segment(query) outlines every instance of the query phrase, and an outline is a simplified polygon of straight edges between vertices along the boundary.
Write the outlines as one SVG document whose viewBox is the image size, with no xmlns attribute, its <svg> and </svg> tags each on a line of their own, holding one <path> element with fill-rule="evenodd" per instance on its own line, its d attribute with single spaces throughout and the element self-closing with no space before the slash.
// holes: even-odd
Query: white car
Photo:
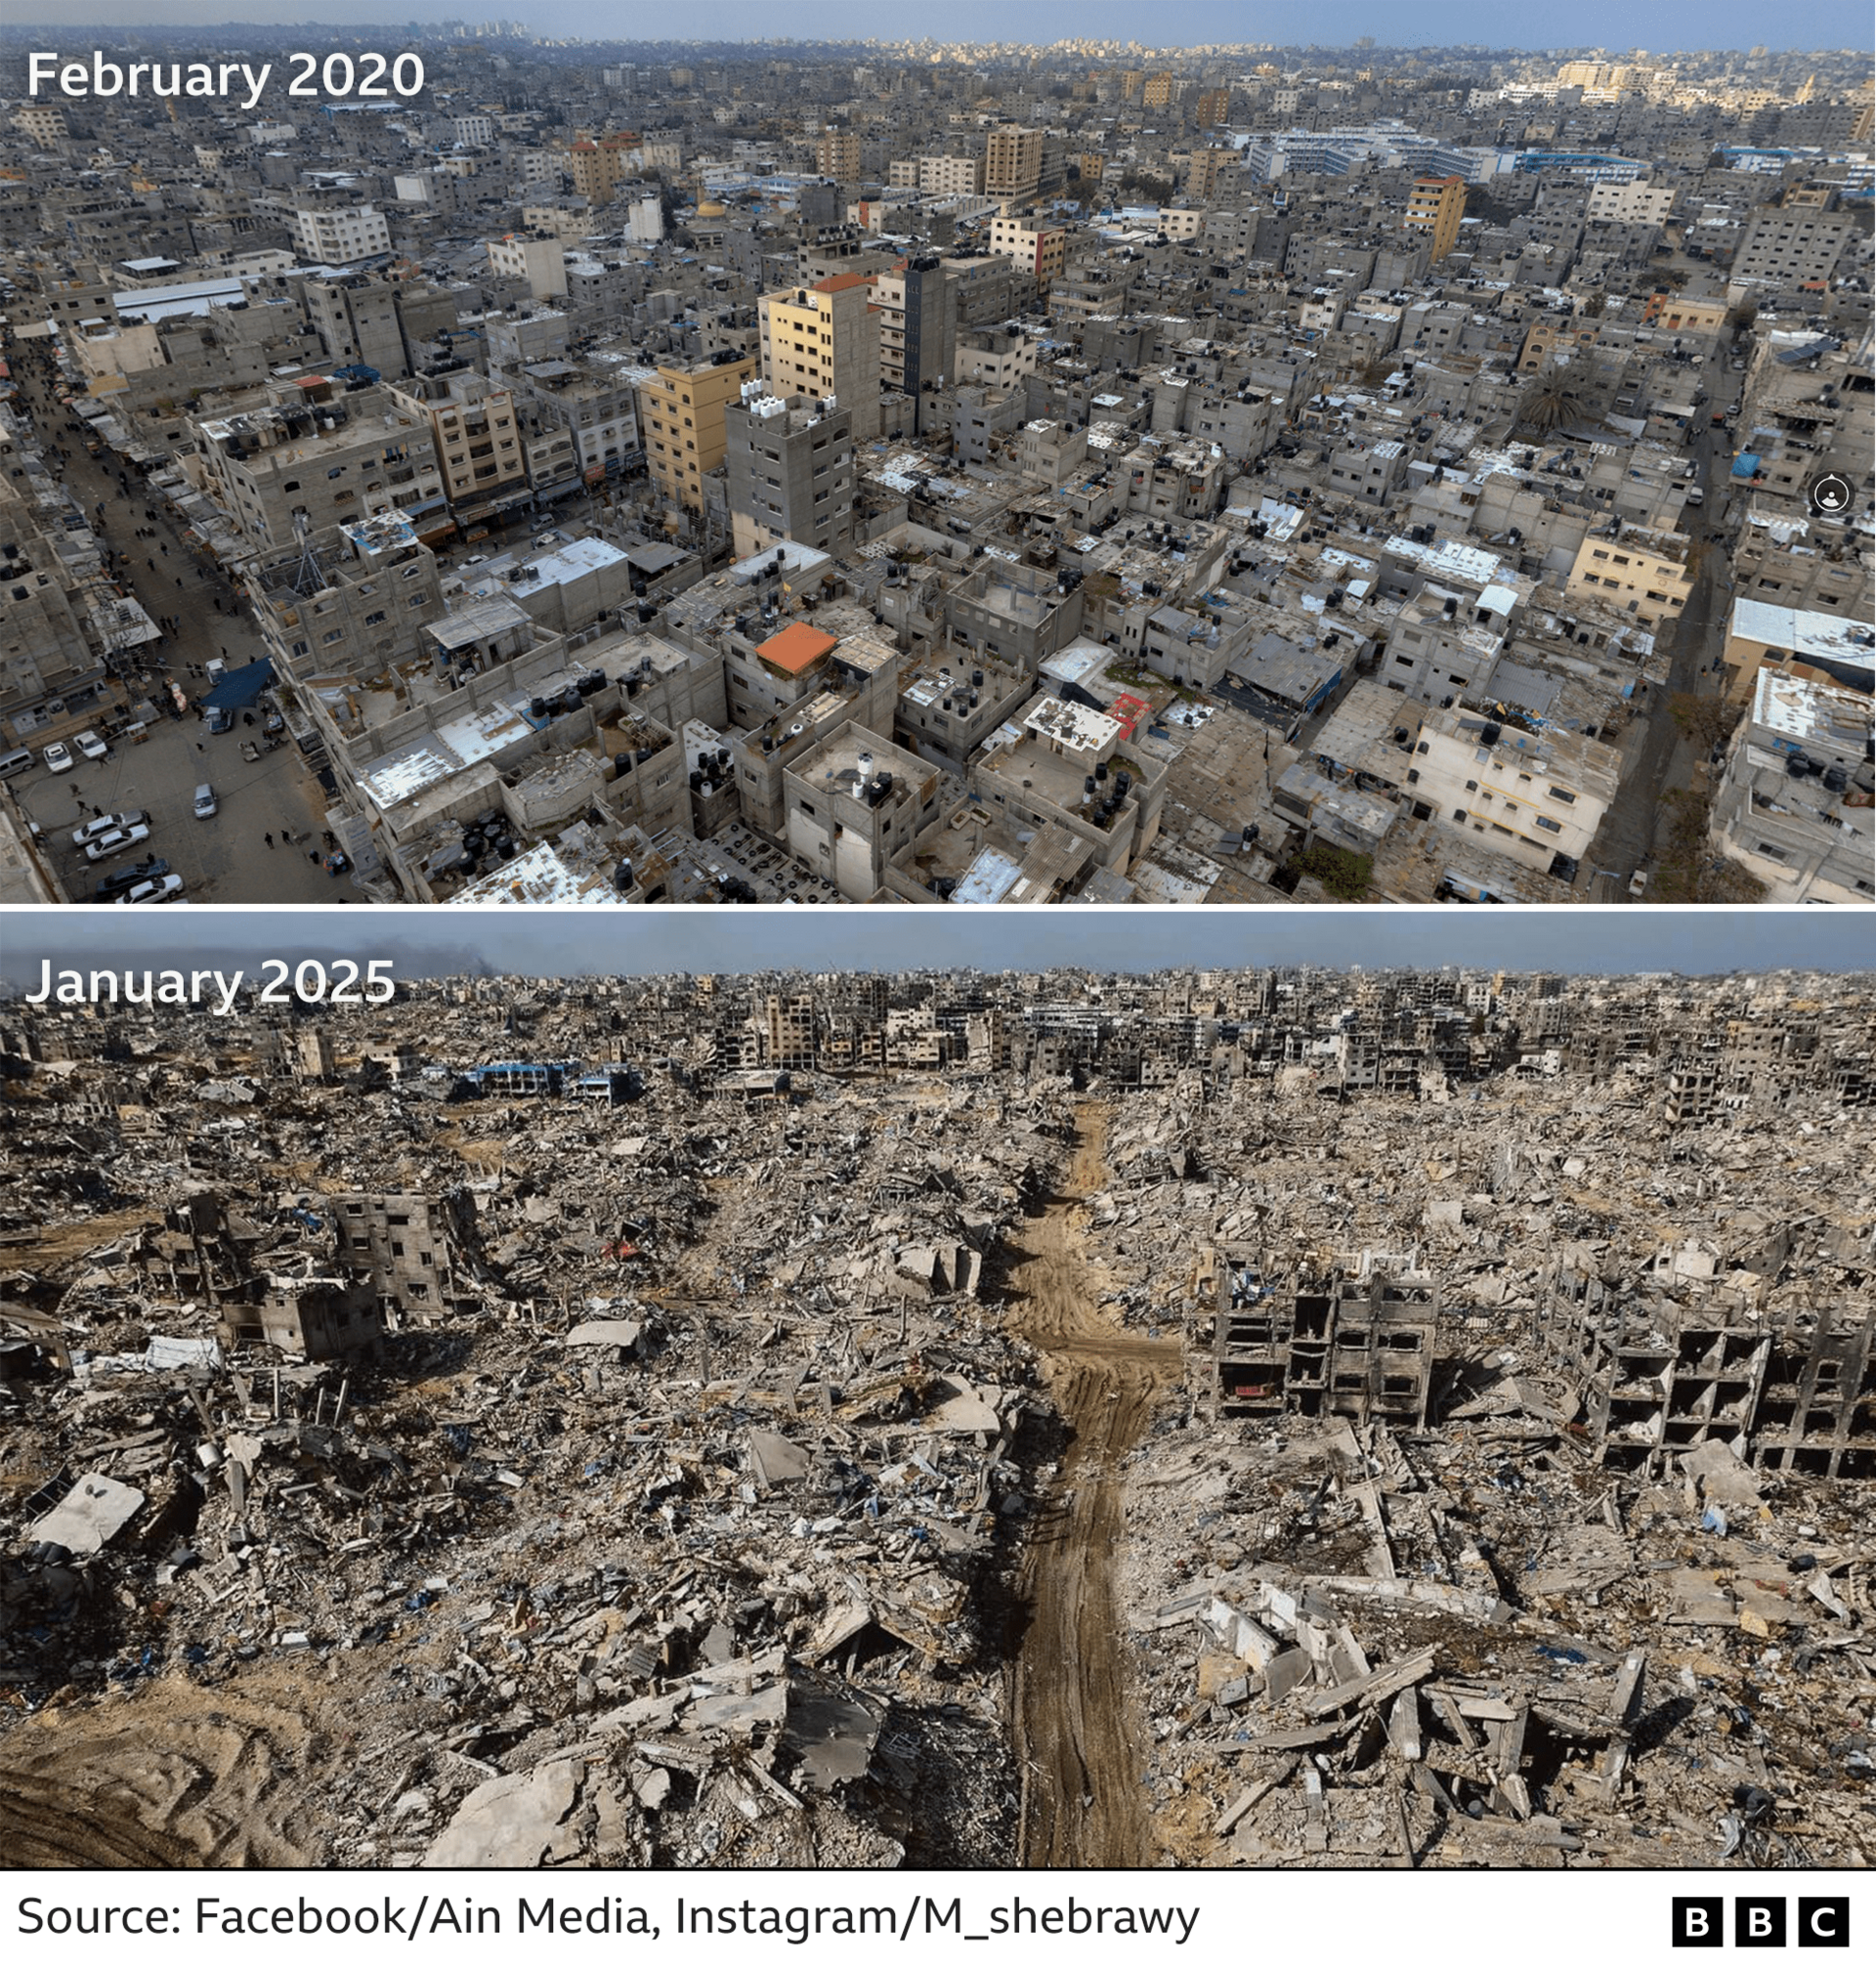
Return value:
<svg viewBox="0 0 1876 1971">
<path fill-rule="evenodd" d="M 76 735 L 74 743 L 80 753 L 88 759 L 102 759 L 107 756 L 109 750 L 104 740 L 95 731 L 87 730 Z"/>
<path fill-rule="evenodd" d="M 95 863 L 115 855 L 126 848 L 149 838 L 151 830 L 147 825 L 137 824 L 126 828 L 118 828 L 89 843 L 85 851 L 88 860 Z"/>
<path fill-rule="evenodd" d="M 211 784 L 203 783 L 195 791 L 193 800 L 193 813 L 196 819 L 211 818 L 218 812 L 218 797 Z"/>
<path fill-rule="evenodd" d="M 71 770 L 75 764 L 71 751 L 64 743 L 55 742 L 46 747 L 43 753 L 44 763 L 50 772 L 57 774 Z"/>
<path fill-rule="evenodd" d="M 149 816 L 144 811 L 130 811 L 119 814 L 105 814 L 83 824 L 72 832 L 71 839 L 75 846 L 83 846 L 100 837 L 120 829 L 128 829 L 148 822 Z"/>
<path fill-rule="evenodd" d="M 171 874 L 136 884 L 116 901 L 122 904 L 161 903 L 175 900 L 181 896 L 185 888 L 185 881 L 179 875 Z"/>
</svg>

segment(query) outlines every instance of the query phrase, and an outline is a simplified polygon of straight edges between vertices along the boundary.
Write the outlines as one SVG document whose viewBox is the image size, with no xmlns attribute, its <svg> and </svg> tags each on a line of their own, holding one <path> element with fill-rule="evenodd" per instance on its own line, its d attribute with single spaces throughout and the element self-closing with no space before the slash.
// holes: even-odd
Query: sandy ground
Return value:
<svg viewBox="0 0 1876 1971">
<path fill-rule="evenodd" d="M 1084 1199 L 1105 1183 L 1106 1112 L 1090 1104 L 1080 1111 L 1078 1142 L 1066 1186 L 1025 1229 L 1021 1253 L 1009 1271 L 1013 1324 L 1040 1351 L 1050 1392 L 1065 1420 L 1071 1449 L 1030 1540 L 1021 1580 L 1028 1620 L 1014 1673 L 1015 1742 L 1024 1773 L 1020 1859 L 1026 1866 L 1147 1866 L 1160 1859 L 1141 1783 L 1141 1723 L 1130 1691 L 1114 1583 L 1115 1551 L 1123 1525 L 1121 1460 L 1140 1437 L 1159 1394 L 1178 1378 L 1181 1358 L 1176 1339 L 1153 1340 L 1125 1331 L 1104 1306 L 1097 1264 L 1087 1255 Z"/>
</svg>

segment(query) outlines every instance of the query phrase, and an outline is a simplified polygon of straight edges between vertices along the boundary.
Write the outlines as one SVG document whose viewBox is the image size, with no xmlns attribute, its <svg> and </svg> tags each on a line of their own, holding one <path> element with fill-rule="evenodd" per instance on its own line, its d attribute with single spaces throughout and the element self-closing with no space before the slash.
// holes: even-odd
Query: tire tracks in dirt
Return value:
<svg viewBox="0 0 1876 1971">
<path fill-rule="evenodd" d="M 1160 1394 L 1179 1379 L 1181 1359 L 1177 1338 L 1154 1339 L 1128 1331 L 1106 1312 L 1098 1264 L 1087 1254 L 1085 1199 L 1104 1184 L 1107 1113 L 1098 1103 L 1078 1108 L 1073 1155 L 1064 1186 L 1025 1227 L 1018 1257 L 1007 1272 L 1010 1325 L 1039 1350 L 1049 1391 L 1066 1426 L 1070 1449 L 1030 1533 L 1021 1573 L 1020 1601 L 1027 1619 L 1011 1679 L 1012 1737 L 1024 1773 L 1019 1856 L 1024 1866 L 1118 1867 L 1153 1865 L 1161 1859 L 1141 1782 L 1141 1724 L 1129 1688 L 1128 1660 L 1115 1589 L 1116 1554 L 1124 1530 L 1121 1460 L 1141 1436 Z"/>
</svg>

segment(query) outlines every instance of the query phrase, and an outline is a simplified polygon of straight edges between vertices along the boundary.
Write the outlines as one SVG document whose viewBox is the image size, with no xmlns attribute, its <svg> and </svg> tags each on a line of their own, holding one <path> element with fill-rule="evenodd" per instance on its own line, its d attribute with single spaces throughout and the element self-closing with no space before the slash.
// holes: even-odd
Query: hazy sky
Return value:
<svg viewBox="0 0 1876 1971">
<path fill-rule="evenodd" d="M 229 21 L 277 23 L 305 20 L 356 25 L 383 21 L 518 19 L 538 33 L 591 38 L 705 35 L 731 40 L 788 32 L 801 39 L 930 34 L 968 40 L 1126 39 L 1166 47 L 1253 41 L 1341 48 L 1367 34 L 1383 45 L 1644 49 L 1866 48 L 1870 39 L 1867 0 L 1821 0 L 1772 16 L 1743 0 L 1715 0 L 1701 7 L 1676 0 L 1584 0 L 1565 16 L 1548 8 L 1508 8 L 1489 0 L 1450 0 L 1403 22 L 1398 7 L 1363 0 L 1287 0 L 1251 9 L 1215 0 L 1180 0 L 1149 7 L 1132 0 L 1033 0 L 1014 8 L 1004 0 L 959 0 L 931 17 L 884 14 L 873 0 L 814 0 L 783 13 L 756 0 L 729 0 L 670 14 L 618 8 L 598 0 L 511 0 L 480 10 L 456 0 L 400 0 L 389 6 L 366 0 L 79 0 L 76 15 L 87 23 L 199 25 Z M 45 0 L 18 0 L 11 13 L 43 21 L 57 17 Z M 59 46 L 84 38 L 79 27 L 60 26 Z"/>
<path fill-rule="evenodd" d="M 541 975 L 620 972 L 912 968 L 956 964 L 991 969 L 1085 964 L 1100 969 L 1304 963 L 1435 967 L 1445 964 L 1565 971 L 1723 970 L 1780 967 L 1849 970 L 1876 966 L 1876 934 L 1861 914 L 1576 908 L 1554 913 L 1480 906 L 1433 910 L 1101 911 L 1069 906 L 1035 912 L 1002 908 L 621 910 L 617 912 L 456 912 L 412 909 L 315 910 L 13 911 L 0 920 L 0 974 L 37 986 L 43 967 L 256 965 L 261 958 L 390 957 L 403 976 L 468 970 L 478 955 L 496 972 Z"/>
</svg>

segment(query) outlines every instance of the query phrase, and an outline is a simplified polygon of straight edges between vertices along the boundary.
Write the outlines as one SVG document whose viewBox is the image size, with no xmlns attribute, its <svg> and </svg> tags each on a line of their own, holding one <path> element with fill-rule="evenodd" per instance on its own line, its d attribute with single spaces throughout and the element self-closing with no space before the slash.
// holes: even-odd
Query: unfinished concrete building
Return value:
<svg viewBox="0 0 1876 1971">
<path fill-rule="evenodd" d="M 1832 1479 L 1876 1477 L 1876 1320 L 1815 1310 L 1768 1319 L 1751 1307 L 1742 1293 L 1722 1283 L 1687 1305 L 1638 1283 L 1615 1286 L 1577 1264 L 1558 1264 L 1549 1302 L 1554 1342 L 1580 1381 L 1585 1428 L 1602 1465 L 1656 1475 L 1667 1472 L 1669 1458 L 1714 1440 L 1729 1445 L 1747 1464 Z"/>
<path fill-rule="evenodd" d="M 1412 1260 L 1364 1253 L 1355 1260 L 1274 1269 L 1254 1247 L 1227 1244 L 1206 1251 L 1200 1263 L 1199 1301 L 1213 1303 L 1214 1407 L 1220 1419 L 1246 1419 L 1288 1412 L 1314 1417 L 1332 1414 L 1418 1429 L 1427 1424 L 1440 1296 L 1432 1275 L 1417 1270 Z"/>
</svg>

